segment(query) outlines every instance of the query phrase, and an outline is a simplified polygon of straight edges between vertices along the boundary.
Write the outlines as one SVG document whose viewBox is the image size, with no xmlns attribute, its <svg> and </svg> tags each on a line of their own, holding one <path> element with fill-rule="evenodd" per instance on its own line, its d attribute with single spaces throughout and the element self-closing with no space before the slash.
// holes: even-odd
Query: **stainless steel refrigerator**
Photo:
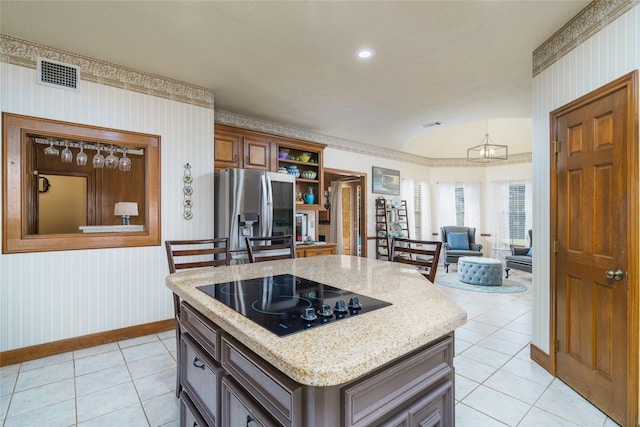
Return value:
<svg viewBox="0 0 640 427">
<path fill-rule="evenodd" d="M 229 237 L 230 250 L 234 259 L 241 259 L 246 258 L 246 250 L 245 237 L 262 236 L 295 235 L 295 175 L 270 172 L 227 168 L 214 175 L 214 198 L 215 202 L 214 211 L 214 231 L 215 237 Z"/>
</svg>

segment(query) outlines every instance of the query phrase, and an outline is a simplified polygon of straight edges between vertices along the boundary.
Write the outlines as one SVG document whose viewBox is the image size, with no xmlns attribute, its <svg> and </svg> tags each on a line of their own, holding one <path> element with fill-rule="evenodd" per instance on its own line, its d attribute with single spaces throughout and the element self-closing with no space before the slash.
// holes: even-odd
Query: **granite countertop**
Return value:
<svg viewBox="0 0 640 427">
<path fill-rule="evenodd" d="M 298 383 L 313 386 L 331 386 L 345 383 L 430 342 L 466 323 L 466 312 L 450 300 L 435 286 L 410 266 L 386 261 L 339 255 L 324 256 L 180 271 L 166 277 L 167 287 L 257 354 Z M 279 337 L 201 291 L 195 286 L 268 276 L 277 274 L 291 274 L 386 301 L 393 305 L 364 314 L 283 337 Z"/>
</svg>

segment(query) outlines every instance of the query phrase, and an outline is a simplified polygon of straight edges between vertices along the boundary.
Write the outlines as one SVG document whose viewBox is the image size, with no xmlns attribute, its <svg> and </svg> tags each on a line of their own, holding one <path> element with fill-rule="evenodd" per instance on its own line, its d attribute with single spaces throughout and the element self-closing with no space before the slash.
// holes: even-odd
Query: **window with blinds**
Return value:
<svg viewBox="0 0 640 427">
<path fill-rule="evenodd" d="M 525 246 L 526 241 L 525 220 L 526 216 L 525 209 L 525 183 L 509 183 L 509 236 L 510 244 Z"/>
<path fill-rule="evenodd" d="M 456 184 L 455 191 L 455 198 L 456 220 L 456 226 L 464 226 L 465 211 L 464 200 L 464 187 L 460 184 Z"/>
<path fill-rule="evenodd" d="M 421 186 L 417 183 L 414 183 L 413 190 L 413 203 L 415 215 L 414 221 L 415 223 L 415 236 L 422 236 L 422 216 L 423 198 Z"/>
</svg>

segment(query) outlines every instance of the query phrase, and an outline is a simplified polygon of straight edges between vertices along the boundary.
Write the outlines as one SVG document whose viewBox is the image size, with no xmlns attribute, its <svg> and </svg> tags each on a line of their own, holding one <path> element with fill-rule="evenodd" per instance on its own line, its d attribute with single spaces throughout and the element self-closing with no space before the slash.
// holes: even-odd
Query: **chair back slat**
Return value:
<svg viewBox="0 0 640 427">
<path fill-rule="evenodd" d="M 218 238 L 214 239 L 186 240 L 178 240 L 166 241 L 165 244 L 170 273 L 176 272 L 177 270 L 215 266 L 229 265 L 230 261 L 228 238 Z"/>
<path fill-rule="evenodd" d="M 273 260 L 286 259 L 295 259 L 295 252 L 294 243 L 292 235 L 284 235 L 282 236 L 272 236 L 250 237 L 245 238 L 250 263 L 260 262 Z"/>
<path fill-rule="evenodd" d="M 226 265 L 226 260 L 220 260 L 218 261 L 208 261 L 192 262 L 188 262 L 176 264 L 175 269 L 176 271 L 186 269 L 198 268 L 216 266 L 222 265 Z"/>
<path fill-rule="evenodd" d="M 438 263 L 442 246 L 442 242 L 438 241 L 426 241 L 404 238 L 393 237 L 391 244 L 391 249 L 389 253 L 389 261 L 402 263 L 419 267 L 419 270 L 429 281 L 434 282 L 437 271 Z"/>
</svg>

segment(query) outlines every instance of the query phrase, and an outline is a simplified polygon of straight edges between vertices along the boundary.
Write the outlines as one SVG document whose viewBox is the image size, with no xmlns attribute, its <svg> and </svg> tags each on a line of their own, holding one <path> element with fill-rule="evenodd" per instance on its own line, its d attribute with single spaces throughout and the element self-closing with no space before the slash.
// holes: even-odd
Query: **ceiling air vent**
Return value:
<svg viewBox="0 0 640 427">
<path fill-rule="evenodd" d="M 79 92 L 80 74 L 80 70 L 78 66 L 76 66 L 44 58 L 38 58 L 37 63 L 37 83 L 43 85 L 71 90 Z"/>
</svg>

